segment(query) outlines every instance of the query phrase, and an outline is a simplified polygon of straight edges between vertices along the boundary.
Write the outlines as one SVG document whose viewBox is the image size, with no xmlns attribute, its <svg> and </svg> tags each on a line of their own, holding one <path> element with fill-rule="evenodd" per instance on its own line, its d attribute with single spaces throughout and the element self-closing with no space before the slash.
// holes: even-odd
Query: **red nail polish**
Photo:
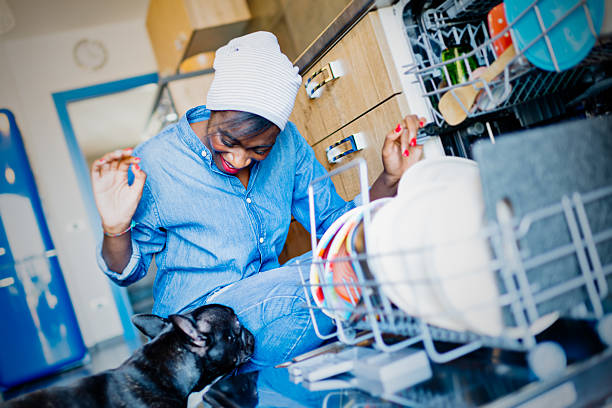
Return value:
<svg viewBox="0 0 612 408">
<path fill-rule="evenodd" d="M 133 167 L 136 172 L 140 171 L 140 168 L 138 164 L 134 164 Z"/>
<path fill-rule="evenodd" d="M 409 151 L 408 149 L 404 150 L 403 155 L 403 156 L 408 157 L 409 155 Z"/>
<path fill-rule="evenodd" d="M 402 131 L 402 127 L 401 124 L 398 124 L 395 129 L 396 134 L 397 133 L 400 133 Z"/>
<path fill-rule="evenodd" d="M 419 124 L 420 127 L 423 127 L 425 123 L 424 121 L 420 121 Z"/>
<path fill-rule="evenodd" d="M 138 157 L 134 157 L 134 161 L 137 162 L 139 162 L 141 159 Z"/>
<path fill-rule="evenodd" d="M 414 138 L 410 140 L 409 145 L 409 146 L 413 147 L 417 145 L 417 141 L 416 138 Z"/>
</svg>

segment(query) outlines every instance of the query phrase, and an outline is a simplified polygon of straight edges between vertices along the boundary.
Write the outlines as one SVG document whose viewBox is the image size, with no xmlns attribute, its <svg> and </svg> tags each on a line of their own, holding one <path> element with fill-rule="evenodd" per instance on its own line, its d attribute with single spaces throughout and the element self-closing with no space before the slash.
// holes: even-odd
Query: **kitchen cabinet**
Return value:
<svg viewBox="0 0 612 408">
<path fill-rule="evenodd" d="M 362 157 L 368 163 L 368 182 L 370 186 L 382 172 L 383 168 L 381 157 L 382 146 L 387 133 L 391 130 L 390 124 L 394 124 L 405 113 L 402 109 L 402 95 L 396 95 L 350 123 L 321 141 L 312 146 L 316 157 L 324 166 L 329 171 Z M 353 199 L 360 191 L 358 168 L 356 167 L 337 175 L 332 179 L 340 196 L 347 200 Z M 351 137 L 353 135 L 358 135 L 362 149 L 351 153 L 343 157 L 336 163 L 329 163 L 326 150 L 338 142 Z M 346 146 L 339 151 L 350 149 L 350 143 L 345 142 Z"/>
<path fill-rule="evenodd" d="M 158 66 L 160 77 L 175 74 L 181 60 L 202 50 L 214 50 L 226 43 L 228 39 L 242 34 L 251 18 L 250 12 L 246 0 L 225 0 L 221 2 L 213 0 L 150 0 L 146 21 L 146 26 Z"/>
<path fill-rule="evenodd" d="M 199 54 L 205 54 L 206 65 L 202 66 L 201 61 L 194 61 L 198 67 L 208 68 L 215 50 L 224 45 L 231 39 L 254 31 L 269 31 L 275 34 L 284 53 L 293 61 L 309 62 L 301 58 L 307 48 L 312 51 L 311 44 L 317 40 L 320 33 L 341 15 L 345 19 L 357 14 L 372 1 L 370 0 L 232 0 L 221 1 L 207 0 L 150 0 L 146 25 L 158 65 L 160 76 L 164 77 L 175 74 L 184 60 Z M 190 72 L 189 67 L 185 67 L 180 72 Z"/>
<path fill-rule="evenodd" d="M 402 91 L 398 73 L 395 71 L 390 51 L 377 12 L 370 12 L 362 19 L 309 70 L 303 75 L 304 85 L 309 81 L 321 85 L 319 98 L 311 98 L 303 85 L 298 92 L 293 113 L 289 120 L 294 122 L 309 144 L 313 145 L 383 101 Z M 331 78 L 332 73 L 339 76 L 324 84 L 325 80 Z M 407 112 L 407 104 L 402 111 Z"/>
<path fill-rule="evenodd" d="M 281 265 L 295 257 L 303 254 L 311 250 L 310 234 L 296 219 L 292 219 L 290 224 L 286 242 L 293 243 L 290 245 L 285 245 L 278 257 L 279 261 Z"/>
</svg>

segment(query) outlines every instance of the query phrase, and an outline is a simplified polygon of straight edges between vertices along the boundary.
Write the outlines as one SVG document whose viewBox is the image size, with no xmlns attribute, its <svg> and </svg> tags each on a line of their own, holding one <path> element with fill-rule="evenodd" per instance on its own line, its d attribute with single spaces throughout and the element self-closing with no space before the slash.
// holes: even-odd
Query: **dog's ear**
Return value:
<svg viewBox="0 0 612 408">
<path fill-rule="evenodd" d="M 174 326 L 184 333 L 190 340 L 193 344 L 200 347 L 205 347 L 208 343 L 208 335 L 201 332 L 191 320 L 181 315 L 176 314 L 168 317 Z"/>
<path fill-rule="evenodd" d="M 155 337 L 169 324 L 168 320 L 158 316 L 151 314 L 138 314 L 131 317 L 131 322 L 144 334 L 151 339 Z"/>
</svg>

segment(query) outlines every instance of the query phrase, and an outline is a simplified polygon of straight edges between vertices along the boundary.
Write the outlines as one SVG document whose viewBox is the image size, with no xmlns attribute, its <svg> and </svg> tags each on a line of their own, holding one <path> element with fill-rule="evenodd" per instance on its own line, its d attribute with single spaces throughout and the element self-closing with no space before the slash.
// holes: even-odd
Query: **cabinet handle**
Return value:
<svg viewBox="0 0 612 408">
<path fill-rule="evenodd" d="M 347 137 L 327 147 L 326 150 L 327 159 L 330 164 L 334 164 L 342 158 L 350 154 L 363 149 L 366 147 L 366 139 L 363 133 L 359 132 Z M 350 147 L 346 150 L 342 151 L 342 145 L 347 144 L 345 143 L 350 143 Z"/>
<path fill-rule="evenodd" d="M 321 96 L 322 90 L 321 88 L 330 82 L 344 75 L 344 72 L 340 61 L 332 61 L 322 68 L 314 72 L 307 80 L 304 86 L 305 86 L 307 94 L 312 100 Z M 325 79 L 320 83 L 314 81 L 315 77 L 323 73 L 326 73 Z"/>
</svg>

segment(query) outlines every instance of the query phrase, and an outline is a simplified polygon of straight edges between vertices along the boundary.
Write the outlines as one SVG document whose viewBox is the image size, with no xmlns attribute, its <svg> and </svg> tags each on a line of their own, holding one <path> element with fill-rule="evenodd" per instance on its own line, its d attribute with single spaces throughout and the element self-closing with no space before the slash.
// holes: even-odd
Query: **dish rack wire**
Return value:
<svg viewBox="0 0 612 408">
<path fill-rule="evenodd" d="M 405 66 L 404 75 L 408 75 L 411 80 L 418 83 L 432 118 L 439 127 L 446 122 L 437 107 L 440 98 L 449 91 L 456 99 L 469 118 L 500 111 L 535 99 L 539 97 L 577 88 L 589 65 L 595 65 L 612 60 L 612 37 L 599 37 L 593 26 L 591 15 L 585 0 L 576 0 L 572 8 L 558 18 L 554 23 L 547 27 L 539 20 L 542 32 L 521 50 L 516 49 L 516 55 L 499 76 L 490 82 L 477 78 L 457 84 L 452 84 L 447 66 L 458 61 L 462 62 L 471 76 L 472 70 L 466 59 L 474 57 L 480 67 L 490 66 L 497 58 L 493 43 L 505 35 L 512 34 L 515 25 L 532 10 L 537 10 L 541 0 L 535 0 L 513 21 L 509 22 L 506 28 L 494 37 L 490 37 L 486 22 L 486 13 L 500 1 L 498 0 L 448 0 L 438 7 L 429 9 L 423 12 L 416 21 L 406 23 L 412 63 Z M 565 71 L 558 69 L 557 58 L 549 40 L 548 33 L 579 9 L 583 9 L 588 21 L 590 34 L 595 37 L 596 43 L 588 56 L 578 65 Z M 556 71 L 545 71 L 531 66 L 523 54 L 542 39 L 545 41 Z M 478 102 L 471 108 L 464 107 L 455 94 L 455 90 L 468 84 L 483 90 L 479 98 L 488 97 L 488 103 L 478 109 Z M 440 58 L 441 52 L 449 42 L 469 44 L 472 50 L 464 55 L 442 62 Z M 403 7 L 406 2 L 402 1 L 398 7 Z"/>
<path fill-rule="evenodd" d="M 515 322 L 512 335 L 489 336 L 467 331 L 456 331 L 434 326 L 395 307 L 385 294 L 385 286 L 399 283 L 381 281 L 365 275 L 363 269 L 355 267 L 357 281 L 341 283 L 327 282 L 321 268 L 328 262 L 368 262 L 371 256 L 363 254 L 326 261 L 315 259 L 309 262 L 296 262 L 316 333 L 323 340 L 337 337 L 343 344 L 354 345 L 369 340 L 381 352 L 393 352 L 417 344 L 423 345 L 429 359 L 436 363 L 445 363 L 484 347 L 490 347 L 527 352 L 530 367 L 540 378 L 556 372 L 566 367 L 565 353 L 559 345 L 550 341 L 538 343 L 531 326 L 543 317 L 536 306 L 546 301 L 557 299 L 572 290 L 584 289 L 588 296 L 584 303 L 572 309 L 573 317 L 597 322 L 597 329 L 602 342 L 608 346 L 612 345 L 612 314 L 605 311 L 602 301 L 611 291 L 605 279 L 612 275 L 612 262 L 604 265 L 597 246 L 606 243 L 612 244 L 612 225 L 606 225 L 605 229 L 593 234 L 585 207 L 594 203 L 612 202 L 612 185 L 589 192 L 566 195 L 558 203 L 533 211 L 517 220 L 510 215 L 498 215 L 498 220 L 485 228 L 484 234 L 493 250 L 491 272 L 502 278 L 506 293 L 500 293 L 499 302 L 487 307 L 508 307 Z M 361 301 L 354 299 L 349 309 L 359 314 L 361 320 L 349 322 L 341 318 L 334 319 L 336 330 L 329 334 L 321 332 L 314 315 L 315 310 L 324 308 L 336 316 L 344 314 L 347 307 L 342 305 L 317 306 L 311 299 L 310 292 L 312 287 L 333 290 L 342 285 L 347 293 L 360 293 Z M 524 248 L 519 248 L 519 241 L 539 222 L 560 215 L 564 217 L 572 242 L 533 256 Z M 580 271 L 574 277 L 542 289 L 529 280 L 528 270 L 571 255 L 577 258 Z M 369 203 L 366 161 L 357 159 L 311 182 L 308 190 L 310 207 L 311 237 L 313 252 L 316 256 L 317 239 L 314 204 L 314 185 L 345 171 L 358 167 L 361 187 L 362 206 Z M 367 209 L 364 213 L 364 232 L 366 239 L 370 232 L 371 214 Z M 317 268 L 319 283 L 309 283 L 312 267 Z M 435 341 L 455 344 L 454 348 L 440 350 Z M 377 256 L 392 256 L 397 254 L 390 253 Z M 424 283 L 407 280 L 403 283 Z"/>
</svg>

